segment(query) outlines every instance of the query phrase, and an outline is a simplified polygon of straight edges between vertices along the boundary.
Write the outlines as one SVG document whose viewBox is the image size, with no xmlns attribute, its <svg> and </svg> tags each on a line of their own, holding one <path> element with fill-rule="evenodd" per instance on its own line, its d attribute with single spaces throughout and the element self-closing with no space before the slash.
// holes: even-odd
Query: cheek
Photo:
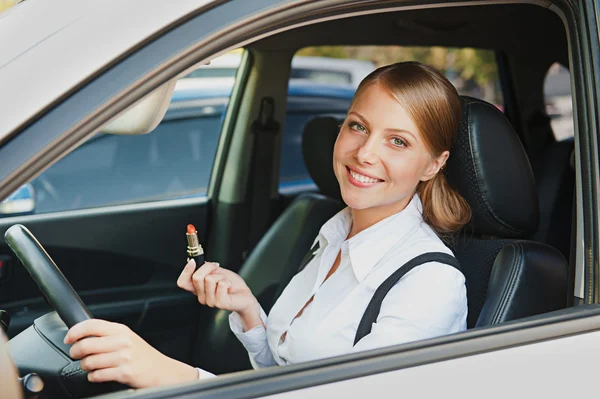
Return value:
<svg viewBox="0 0 600 399">
<path fill-rule="evenodd" d="M 412 185 L 418 183 L 424 172 L 425 165 L 424 158 L 412 153 L 407 152 L 399 156 L 395 154 L 397 156 L 388 157 L 388 161 L 386 164 L 386 168 L 392 180 L 398 184 L 408 184 Z"/>
<path fill-rule="evenodd" d="M 334 160 L 338 161 L 343 159 L 357 147 L 355 140 L 352 139 L 352 135 L 343 131 L 339 133 L 334 146 Z"/>
</svg>

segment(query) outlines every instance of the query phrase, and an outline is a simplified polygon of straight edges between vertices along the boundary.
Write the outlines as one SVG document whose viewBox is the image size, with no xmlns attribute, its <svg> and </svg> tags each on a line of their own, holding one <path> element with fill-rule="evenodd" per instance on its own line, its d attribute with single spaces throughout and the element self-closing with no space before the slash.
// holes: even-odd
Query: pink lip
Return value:
<svg viewBox="0 0 600 399">
<path fill-rule="evenodd" d="M 353 167 L 347 166 L 347 168 L 355 172 L 356 173 L 360 174 L 367 177 L 378 180 L 383 180 L 375 176 L 373 176 L 369 174 L 365 173 L 362 171 L 358 169 Z"/>
<path fill-rule="evenodd" d="M 347 174 L 349 182 L 353 185 L 362 188 L 366 188 L 371 187 L 381 182 L 369 183 L 365 183 L 357 180 L 351 175 L 350 170 L 354 171 L 356 173 L 376 179 L 378 178 L 376 178 L 363 173 L 356 170 L 347 166 L 346 169 Z M 377 179 L 380 180 L 382 179 Z"/>
</svg>

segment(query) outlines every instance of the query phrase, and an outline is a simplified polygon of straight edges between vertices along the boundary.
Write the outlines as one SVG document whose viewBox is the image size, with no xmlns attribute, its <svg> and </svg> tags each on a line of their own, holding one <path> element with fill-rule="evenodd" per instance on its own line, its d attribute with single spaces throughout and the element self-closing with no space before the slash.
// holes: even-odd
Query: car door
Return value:
<svg viewBox="0 0 600 399">
<path fill-rule="evenodd" d="M 162 121 L 151 134 L 126 136 L 98 133 L 29 183 L 33 191 L 34 210 L 25 215 L 17 209 L 17 215 L 4 214 L 0 221 L 0 230 L 3 234 L 9 227 L 17 223 L 25 225 L 43 244 L 50 255 L 96 317 L 126 324 L 159 349 L 176 358 L 189 361 L 203 313 L 195 297 L 177 287 L 176 280 L 186 261 L 185 227 L 191 223 L 197 228 L 201 244 L 206 244 L 212 205 L 207 194 L 221 130 L 232 87 L 229 82 L 209 89 L 176 90 L 169 109 Z M 3 241 L 0 245 L 0 306 L 12 317 L 7 336 L 12 337 L 31 325 L 36 318 L 51 310 L 42 298 L 38 289 Z M 6 209 L 12 209 L 9 201 L 4 203 Z"/>
</svg>

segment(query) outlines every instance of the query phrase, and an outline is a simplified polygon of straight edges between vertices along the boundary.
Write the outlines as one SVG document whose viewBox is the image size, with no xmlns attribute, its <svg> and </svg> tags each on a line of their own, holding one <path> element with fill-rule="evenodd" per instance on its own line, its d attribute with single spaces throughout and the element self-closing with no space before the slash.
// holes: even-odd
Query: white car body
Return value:
<svg viewBox="0 0 600 399">
<path fill-rule="evenodd" d="M 0 119 L 0 142 L 29 118 L 39 112 L 102 68 L 108 65 L 129 49 L 192 11 L 210 3 L 211 0 L 192 1 L 188 0 L 177 1 L 168 7 L 161 7 L 161 2 L 107 0 L 100 2 L 89 0 L 77 1 L 65 0 L 49 2 L 35 0 L 22 2 L 0 14 L 0 37 L 11 40 L 0 40 L 0 109 L 7 110 Z M 37 64 L 45 67 L 32 67 Z M 131 25 L 130 20 L 137 20 Z"/>
</svg>

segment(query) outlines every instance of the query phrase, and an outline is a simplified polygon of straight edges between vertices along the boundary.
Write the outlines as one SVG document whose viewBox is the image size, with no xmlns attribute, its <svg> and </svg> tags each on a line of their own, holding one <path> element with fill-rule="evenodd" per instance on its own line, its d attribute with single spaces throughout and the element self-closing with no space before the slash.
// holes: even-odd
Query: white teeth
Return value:
<svg viewBox="0 0 600 399">
<path fill-rule="evenodd" d="M 359 174 L 351 170 L 350 169 L 350 173 L 353 178 L 363 183 L 374 183 L 378 182 L 378 180 Z"/>
</svg>

